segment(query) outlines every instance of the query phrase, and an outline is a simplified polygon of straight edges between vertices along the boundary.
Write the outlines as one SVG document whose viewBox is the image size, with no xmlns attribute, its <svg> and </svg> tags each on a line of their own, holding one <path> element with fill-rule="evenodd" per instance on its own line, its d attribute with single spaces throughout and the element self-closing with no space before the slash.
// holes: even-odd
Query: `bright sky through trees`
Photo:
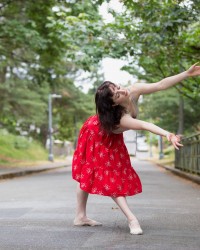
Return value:
<svg viewBox="0 0 200 250">
<path fill-rule="evenodd" d="M 113 82 L 117 84 L 127 84 L 128 81 L 131 81 L 131 84 L 136 83 L 137 79 L 127 72 L 123 71 L 119 71 L 121 67 L 128 64 L 129 63 L 122 60 L 109 58 L 106 58 L 102 60 L 102 70 L 99 70 L 100 73 L 104 73 L 105 77 L 105 80 L 108 80 Z M 115 0 L 111 0 L 110 3 L 104 2 L 99 9 L 100 14 L 103 16 L 105 23 L 113 22 L 114 20 L 113 16 L 107 12 L 109 7 L 113 9 L 118 12 L 122 12 L 124 8 L 123 7 L 122 3 L 119 3 L 121 2 Z M 83 78 L 87 77 L 89 74 L 85 72 L 81 72 L 83 73 L 74 82 L 76 86 L 80 86 L 80 84 L 83 88 L 82 92 L 87 93 L 90 87 L 91 89 L 92 87 L 92 82 L 90 82 L 90 80 L 83 81 L 79 81 Z"/>
</svg>

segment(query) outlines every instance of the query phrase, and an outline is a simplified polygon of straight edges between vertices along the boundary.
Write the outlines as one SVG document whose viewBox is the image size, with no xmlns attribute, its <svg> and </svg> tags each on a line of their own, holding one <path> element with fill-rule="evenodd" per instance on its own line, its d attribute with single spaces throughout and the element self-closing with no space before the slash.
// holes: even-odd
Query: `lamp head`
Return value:
<svg viewBox="0 0 200 250">
<path fill-rule="evenodd" d="M 53 94 L 50 96 L 53 98 L 61 98 L 62 96 L 61 95 Z"/>
</svg>

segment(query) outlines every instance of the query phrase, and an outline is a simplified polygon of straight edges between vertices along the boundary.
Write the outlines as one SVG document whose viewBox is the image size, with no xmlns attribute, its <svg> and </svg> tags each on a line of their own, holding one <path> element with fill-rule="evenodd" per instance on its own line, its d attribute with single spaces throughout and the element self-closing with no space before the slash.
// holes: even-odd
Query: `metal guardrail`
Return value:
<svg viewBox="0 0 200 250">
<path fill-rule="evenodd" d="M 181 137 L 181 142 L 184 146 L 185 147 L 180 147 L 179 150 L 175 150 L 175 168 L 192 173 L 200 175 L 200 133 L 198 133 L 191 136 L 182 138 Z"/>
</svg>

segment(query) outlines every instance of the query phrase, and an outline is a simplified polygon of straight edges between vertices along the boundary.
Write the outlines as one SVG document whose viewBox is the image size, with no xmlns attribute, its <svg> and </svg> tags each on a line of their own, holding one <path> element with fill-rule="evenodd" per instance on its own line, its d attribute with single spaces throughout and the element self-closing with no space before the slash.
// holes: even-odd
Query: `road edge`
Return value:
<svg viewBox="0 0 200 250">
<path fill-rule="evenodd" d="M 0 181 L 2 180 L 15 178 L 16 177 L 20 177 L 28 175 L 35 173 L 38 173 L 50 170 L 54 170 L 60 168 L 71 166 L 73 164 L 70 162 L 68 163 L 64 163 L 63 165 L 55 166 L 46 167 L 42 168 L 42 167 L 34 169 L 32 168 L 27 168 L 27 170 L 19 170 L 18 172 L 14 172 L 2 174 L 0 174 Z"/>
<path fill-rule="evenodd" d="M 161 167 L 162 167 L 176 175 L 188 180 L 189 180 L 199 185 L 200 185 L 200 177 L 190 174 L 174 168 L 172 168 L 166 165 L 161 165 L 163 164 L 157 163 L 155 161 L 155 164 Z"/>
</svg>

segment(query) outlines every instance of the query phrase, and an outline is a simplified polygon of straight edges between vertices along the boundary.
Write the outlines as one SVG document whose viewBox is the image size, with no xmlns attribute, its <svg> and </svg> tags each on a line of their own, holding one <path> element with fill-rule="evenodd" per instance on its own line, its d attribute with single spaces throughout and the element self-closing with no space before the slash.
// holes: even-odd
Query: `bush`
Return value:
<svg viewBox="0 0 200 250">
<path fill-rule="evenodd" d="M 14 159 L 25 161 L 30 161 L 45 160 L 48 158 L 48 154 L 47 150 L 45 150 L 39 142 L 35 141 L 30 141 L 28 140 L 30 139 L 19 136 L 14 135 L 9 133 L 5 130 L 0 129 L 0 155 Z"/>
<path fill-rule="evenodd" d="M 169 155 L 167 156 L 172 155 L 174 154 L 174 147 L 170 147 L 163 150 L 164 155 Z"/>
</svg>

